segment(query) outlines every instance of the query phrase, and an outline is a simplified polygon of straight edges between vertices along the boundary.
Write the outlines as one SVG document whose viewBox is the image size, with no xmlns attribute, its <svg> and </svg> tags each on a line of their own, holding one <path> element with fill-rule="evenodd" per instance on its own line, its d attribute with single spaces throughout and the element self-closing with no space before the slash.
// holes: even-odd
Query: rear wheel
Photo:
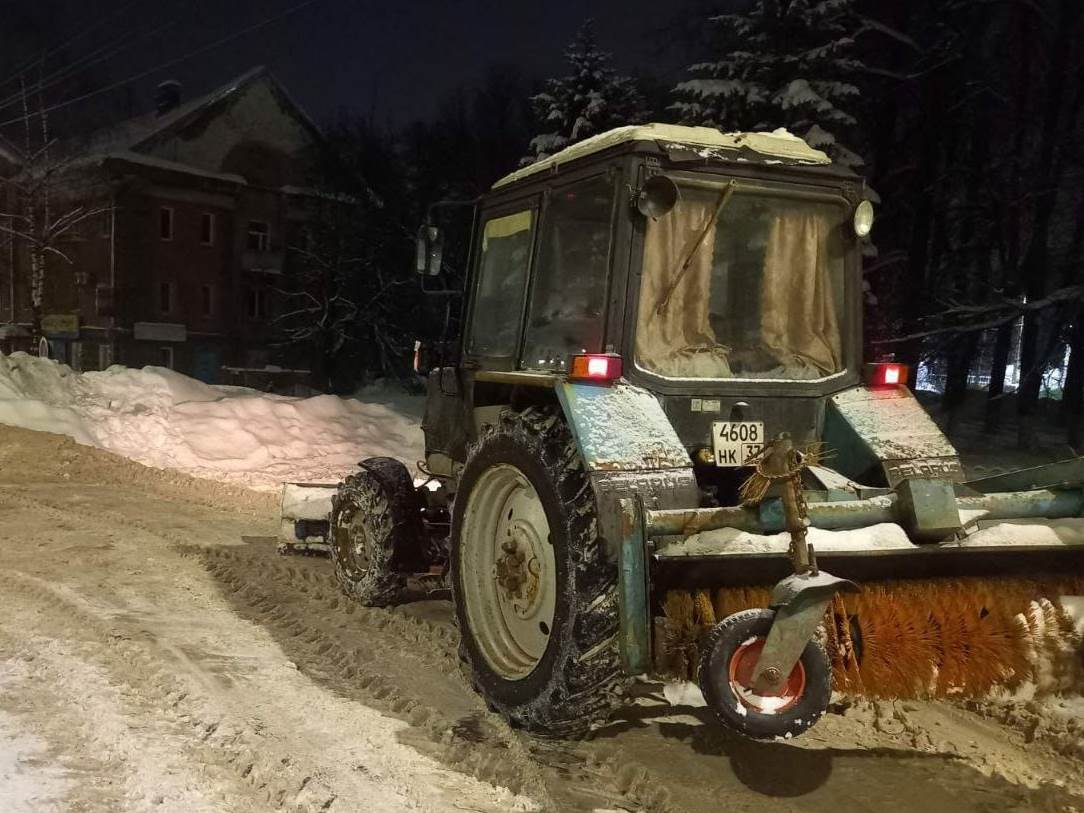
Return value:
<svg viewBox="0 0 1084 813">
<path fill-rule="evenodd" d="M 771 690 L 759 691 L 753 688 L 753 674 L 775 617 L 773 610 L 755 609 L 733 614 L 713 627 L 702 642 L 699 681 L 707 703 L 725 725 L 751 738 L 765 739 L 780 736 L 796 736 L 809 728 L 824 714 L 831 697 L 831 664 L 824 647 L 818 641 L 810 641 L 789 675 Z"/>
<path fill-rule="evenodd" d="M 398 602 L 405 588 L 408 575 L 424 569 L 422 550 L 424 531 L 421 515 L 421 504 L 408 471 L 402 463 L 390 458 L 370 458 L 361 463 L 363 470 L 346 478 L 340 485 L 332 501 L 329 547 L 336 577 L 345 593 L 367 606 L 386 606 Z"/>
<path fill-rule="evenodd" d="M 489 706 L 515 724 L 540 734 L 574 737 L 605 718 L 620 700 L 626 682 L 617 652 L 618 615 L 615 566 L 606 556 L 599 539 L 594 496 L 572 435 L 556 409 L 532 408 L 520 413 L 505 413 L 498 426 L 487 429 L 468 456 L 453 509 L 451 567 L 456 614 L 461 636 L 460 655 L 474 687 L 484 696 Z"/>
</svg>

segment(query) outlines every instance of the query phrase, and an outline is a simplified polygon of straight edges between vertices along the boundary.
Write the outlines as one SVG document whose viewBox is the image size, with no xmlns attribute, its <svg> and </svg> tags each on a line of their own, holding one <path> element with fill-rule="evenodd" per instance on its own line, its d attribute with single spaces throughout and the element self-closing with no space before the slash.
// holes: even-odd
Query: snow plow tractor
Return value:
<svg viewBox="0 0 1084 813">
<path fill-rule="evenodd" d="M 974 695 L 1036 681 L 1053 690 L 1080 680 L 1081 660 L 1074 596 L 1084 594 L 1084 458 L 967 482 L 956 452 L 906 387 L 909 372 L 896 363 L 862 364 L 860 251 L 874 219 L 861 179 L 787 132 L 727 134 L 704 128 L 643 124 L 601 134 L 507 176 L 477 203 L 461 338 L 454 358 L 437 359 L 427 370 L 425 486 L 417 486 L 406 464 L 384 458 L 366 461 L 324 501 L 291 498 L 294 515 L 284 515 L 285 544 L 327 544 L 342 588 L 362 603 L 386 606 L 402 599 L 411 581 L 447 579 L 453 601 L 464 669 L 476 691 L 512 724 L 548 736 L 578 736 L 608 717 L 635 676 L 695 680 L 721 722 L 749 738 L 800 735 L 824 714 L 833 690 L 883 697 Z M 429 223 L 419 233 L 417 268 L 426 280 L 441 275 L 442 230 Z"/>
</svg>

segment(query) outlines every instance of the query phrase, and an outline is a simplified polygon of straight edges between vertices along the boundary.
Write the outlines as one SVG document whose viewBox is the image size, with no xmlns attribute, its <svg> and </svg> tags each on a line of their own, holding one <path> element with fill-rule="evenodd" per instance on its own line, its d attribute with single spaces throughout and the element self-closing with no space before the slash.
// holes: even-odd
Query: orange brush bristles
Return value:
<svg viewBox="0 0 1084 813">
<path fill-rule="evenodd" d="M 836 595 L 825 617 L 824 642 L 832 662 L 836 690 L 882 698 L 912 698 L 983 695 L 998 687 L 1015 688 L 1029 679 L 1041 690 L 1060 690 L 1084 683 L 1084 650 L 1071 620 L 1058 603 L 1059 595 L 1084 595 L 1084 577 L 1051 577 L 1042 579 L 978 578 L 900 581 L 866 584 L 860 594 Z M 700 636 L 715 623 L 734 613 L 769 605 L 771 588 L 754 586 L 695 592 L 669 591 L 664 600 L 668 645 L 681 653 L 676 658 L 687 670 L 696 660 L 695 648 Z"/>
</svg>

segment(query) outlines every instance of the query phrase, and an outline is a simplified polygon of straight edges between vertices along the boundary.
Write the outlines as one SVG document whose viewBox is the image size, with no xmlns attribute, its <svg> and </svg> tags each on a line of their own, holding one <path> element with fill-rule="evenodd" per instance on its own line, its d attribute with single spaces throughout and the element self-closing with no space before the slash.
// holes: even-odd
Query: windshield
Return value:
<svg viewBox="0 0 1084 813">
<path fill-rule="evenodd" d="M 823 378 L 844 370 L 840 318 L 843 306 L 845 209 L 842 203 L 782 195 L 765 189 L 724 182 L 715 186 L 682 184 L 680 201 L 668 215 L 647 223 L 635 354 L 640 367 L 669 378 L 737 378 L 799 380 Z"/>
</svg>

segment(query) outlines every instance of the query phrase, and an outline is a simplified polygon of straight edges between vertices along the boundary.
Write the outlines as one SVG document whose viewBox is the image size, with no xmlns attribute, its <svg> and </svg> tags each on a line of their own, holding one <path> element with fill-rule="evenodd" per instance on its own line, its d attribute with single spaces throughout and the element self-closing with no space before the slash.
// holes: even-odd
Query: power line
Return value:
<svg viewBox="0 0 1084 813">
<path fill-rule="evenodd" d="M 110 59 L 137 41 L 151 37 L 176 24 L 179 20 L 175 20 L 137 34 L 128 33 L 98 48 L 47 76 L 40 79 L 25 89 L 14 93 L 0 101 L 0 110 L 19 102 L 25 94 L 40 93 L 87 69 Z"/>
<path fill-rule="evenodd" d="M 103 25 L 115 16 L 127 10 L 137 4 L 141 0 L 130 0 L 122 6 L 111 13 L 99 18 L 97 22 L 92 25 L 85 27 L 58 45 L 48 50 L 43 54 L 29 58 L 9 76 L 0 82 L 1 88 L 19 79 L 31 68 L 39 64 L 43 64 L 46 59 L 55 55 Z"/>
<path fill-rule="evenodd" d="M 305 0 L 274 15 L 263 19 L 230 34 L 187 53 L 94 91 L 82 94 L 35 111 L 32 115 L 40 115 L 58 110 L 124 86 L 211 50 L 282 19 L 306 7 L 321 1 L 319 0 Z M 0 128 L 23 122 L 26 117 L 21 116 L 0 123 Z"/>
</svg>

